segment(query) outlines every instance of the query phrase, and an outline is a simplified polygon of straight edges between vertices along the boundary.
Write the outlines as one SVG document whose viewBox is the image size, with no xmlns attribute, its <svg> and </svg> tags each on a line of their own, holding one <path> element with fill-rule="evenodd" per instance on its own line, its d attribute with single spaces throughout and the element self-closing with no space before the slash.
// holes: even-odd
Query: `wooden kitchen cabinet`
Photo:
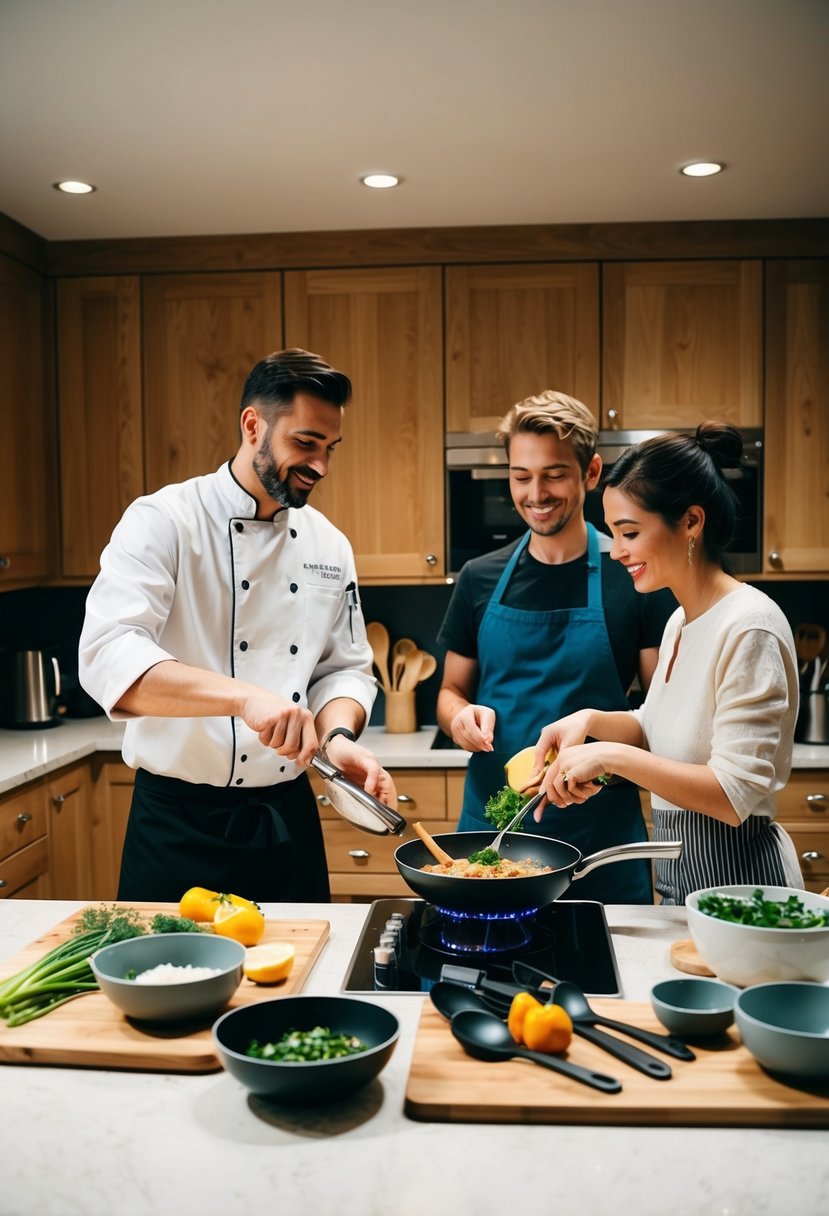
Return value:
<svg viewBox="0 0 829 1216">
<path fill-rule="evenodd" d="M 143 280 L 142 309 L 145 460 L 146 490 L 150 493 L 167 484 L 210 472 L 235 455 L 239 445 L 239 405 L 246 376 L 260 359 L 282 347 L 281 276 L 275 271 L 148 276 Z"/>
<path fill-rule="evenodd" d="M 57 286 L 59 421 L 61 464 L 61 536 L 62 570 L 65 577 L 96 577 L 100 555 L 125 508 L 144 491 L 144 474 L 141 354 L 140 281 L 138 276 L 62 279 Z"/>
<path fill-rule="evenodd" d="M 606 429 L 648 429 L 694 427 L 709 418 L 730 422 L 738 427 L 760 427 L 763 419 L 762 376 L 762 262 L 753 260 L 727 261 L 696 260 L 679 262 L 610 262 L 603 266 L 602 425 Z"/>
<path fill-rule="evenodd" d="M 429 582 L 444 576 L 444 507 L 441 272 L 437 267 L 297 272 L 285 273 L 285 345 L 313 350 L 349 375 L 353 385 L 353 400 L 343 413 L 343 442 L 333 458 L 328 478 L 314 490 L 312 502 L 348 536 L 355 553 L 358 574 L 364 582 Z"/>
<path fill-rule="evenodd" d="M 123 762 L 117 753 L 97 753 L 90 761 L 90 775 L 92 790 L 90 821 L 90 861 L 93 891 L 95 899 L 110 900 L 116 899 L 123 846 L 132 798 L 135 771 Z"/>
<path fill-rule="evenodd" d="M 48 818 L 50 896 L 55 899 L 90 899 L 99 897 L 93 886 L 91 860 L 91 787 L 88 761 L 62 770 L 46 781 L 45 790 Z"/>
<path fill-rule="evenodd" d="M 791 835 L 798 854 L 806 888 L 811 891 L 820 892 L 829 887 L 829 769 L 799 770 L 792 771 L 789 781 L 777 797 L 779 821 Z"/>
<path fill-rule="evenodd" d="M 485 265 L 449 267 L 446 271 L 446 432 L 494 431 L 503 415 L 518 401 L 547 389 L 555 389 L 579 398 L 597 414 L 599 405 L 599 276 L 598 263 L 571 263 L 553 264 Z"/>
<path fill-rule="evenodd" d="M 48 821 L 44 781 L 40 780 L 0 797 L 0 898 L 14 897 L 23 898 L 48 898 L 51 894 L 49 882 Z"/>
<path fill-rule="evenodd" d="M 810 572 L 826 574 L 829 569 L 829 259 L 769 262 L 766 275 L 766 450 L 764 488 L 764 571 L 793 573 Z"/>
<path fill-rule="evenodd" d="M 47 489 L 51 493 L 51 438 L 54 428 L 48 416 L 44 370 L 45 360 L 45 304 L 44 281 L 38 273 L 0 254 L 0 426 L 3 432 L 0 447 L 0 481 L 4 503 L 0 516 L 0 589 L 37 582 L 49 574 L 49 529 L 47 515 Z"/>
<path fill-rule="evenodd" d="M 326 801 L 321 779 L 313 771 L 308 774 L 318 801 L 325 843 L 332 899 L 336 902 L 366 902 L 386 896 L 413 896 L 412 892 L 400 875 L 394 860 L 394 853 L 399 845 L 416 837 L 410 823 L 420 821 L 431 834 L 453 830 L 455 821 L 447 821 L 447 778 L 453 771 L 433 769 L 390 770 L 399 796 L 398 810 L 407 820 L 409 825 L 401 836 L 377 836 L 358 830 L 341 817 Z"/>
</svg>

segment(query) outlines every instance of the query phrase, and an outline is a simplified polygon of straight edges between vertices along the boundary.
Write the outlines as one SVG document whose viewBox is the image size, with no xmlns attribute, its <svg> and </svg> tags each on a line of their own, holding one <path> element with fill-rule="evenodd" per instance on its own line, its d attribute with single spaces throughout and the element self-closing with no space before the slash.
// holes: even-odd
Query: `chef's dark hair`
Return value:
<svg viewBox="0 0 829 1216">
<path fill-rule="evenodd" d="M 711 561 L 719 561 L 732 543 L 736 529 L 738 502 L 723 474 L 722 469 L 740 467 L 744 443 L 740 431 L 726 423 L 707 421 L 698 426 L 694 435 L 674 433 L 657 436 L 627 449 L 605 473 L 601 486 L 617 488 L 648 512 L 657 514 L 673 529 L 690 507 L 696 504 L 705 510 L 705 522 L 701 539 L 707 556 Z"/>
<path fill-rule="evenodd" d="M 352 388 L 349 378 L 329 365 L 317 355 L 301 349 L 293 348 L 268 355 L 254 366 L 245 381 L 240 406 L 240 414 L 247 406 L 257 404 L 269 407 L 270 422 L 289 409 L 297 393 L 303 392 L 340 407 L 345 406 L 350 399 Z"/>
</svg>

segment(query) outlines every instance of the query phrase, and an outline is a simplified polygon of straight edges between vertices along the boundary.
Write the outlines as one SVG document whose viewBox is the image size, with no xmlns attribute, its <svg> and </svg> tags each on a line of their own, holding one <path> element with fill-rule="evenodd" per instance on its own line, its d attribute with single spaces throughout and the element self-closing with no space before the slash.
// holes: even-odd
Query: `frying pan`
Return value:
<svg viewBox="0 0 829 1216">
<path fill-rule="evenodd" d="M 576 847 L 564 841 L 523 833 L 508 833 L 499 849 L 502 858 L 525 861 L 552 867 L 551 872 L 528 877 L 495 879 L 472 879 L 425 872 L 420 867 L 435 861 L 420 838 L 405 842 L 395 850 L 395 861 L 402 878 L 414 892 L 431 904 L 447 910 L 469 913 L 517 913 L 548 906 L 574 882 L 600 866 L 625 860 L 681 857 L 682 841 L 660 842 L 644 842 L 615 846 L 584 857 Z M 454 860 L 465 857 L 492 844 L 492 831 L 439 834 L 433 838 Z"/>
</svg>

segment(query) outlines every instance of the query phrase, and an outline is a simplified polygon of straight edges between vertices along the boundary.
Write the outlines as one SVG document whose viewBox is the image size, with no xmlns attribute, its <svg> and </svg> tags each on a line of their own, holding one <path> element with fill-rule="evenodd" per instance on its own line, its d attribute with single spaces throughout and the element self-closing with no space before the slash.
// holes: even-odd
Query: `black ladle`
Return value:
<svg viewBox="0 0 829 1216">
<path fill-rule="evenodd" d="M 678 1038 L 644 1030 L 630 1024 L 604 1017 L 594 1011 L 580 988 L 568 981 L 560 981 L 553 990 L 553 1002 L 566 1010 L 575 1026 L 603 1026 L 619 1031 L 672 1057 L 684 1060 L 694 1060 L 696 1056 L 683 1041 Z"/>
<path fill-rule="evenodd" d="M 529 1050 L 516 1044 L 506 1024 L 494 1014 L 482 1010 L 462 1009 L 453 1016 L 450 1024 L 452 1033 L 469 1055 L 482 1060 L 497 1062 L 517 1057 L 527 1059 L 571 1078 L 576 1081 L 607 1093 L 616 1093 L 622 1089 L 621 1083 L 614 1077 L 575 1065 L 556 1056 Z"/>
<path fill-rule="evenodd" d="M 671 1078 L 673 1074 L 669 1065 L 630 1043 L 623 1041 L 576 1018 L 571 1016 L 574 1033 L 587 1040 L 639 1071 L 657 1080 L 666 1080 Z M 565 985 L 558 983 L 553 990 L 550 1003 L 558 1005 L 567 1010 L 569 1004 L 567 992 L 562 995 L 559 990 Z"/>
<path fill-rule="evenodd" d="M 480 1012 L 493 1012 L 482 997 L 470 989 L 457 984 L 442 980 L 434 984 L 429 992 L 432 1002 L 440 1013 L 450 1021 L 457 1014 L 465 1010 L 472 1010 Z"/>
</svg>

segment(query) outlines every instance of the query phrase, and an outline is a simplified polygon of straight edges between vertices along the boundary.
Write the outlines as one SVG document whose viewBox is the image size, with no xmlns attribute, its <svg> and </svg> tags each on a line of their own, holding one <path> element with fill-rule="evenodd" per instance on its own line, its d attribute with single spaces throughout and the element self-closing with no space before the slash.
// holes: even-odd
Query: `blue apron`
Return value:
<svg viewBox="0 0 829 1216">
<path fill-rule="evenodd" d="M 596 530 L 588 524 L 587 607 L 532 612 L 503 605 L 502 601 L 518 561 L 532 534 L 527 532 L 505 568 L 484 613 L 478 633 L 479 683 L 475 701 L 497 711 L 492 753 L 473 753 L 468 766 L 459 831 L 495 830 L 483 814 L 487 800 L 505 784 L 504 764 L 513 754 L 536 742 L 544 725 L 585 707 L 611 711 L 630 709 L 613 657 L 603 609 L 600 552 Z M 616 844 L 645 841 L 647 836 L 636 786 L 624 782 L 606 787 L 580 808 L 546 808 L 542 824 L 524 824 L 525 831 L 570 842 L 585 856 Z M 600 868 L 569 886 L 565 898 L 597 900 L 606 903 L 653 903 L 650 862 L 620 861 Z"/>
</svg>

